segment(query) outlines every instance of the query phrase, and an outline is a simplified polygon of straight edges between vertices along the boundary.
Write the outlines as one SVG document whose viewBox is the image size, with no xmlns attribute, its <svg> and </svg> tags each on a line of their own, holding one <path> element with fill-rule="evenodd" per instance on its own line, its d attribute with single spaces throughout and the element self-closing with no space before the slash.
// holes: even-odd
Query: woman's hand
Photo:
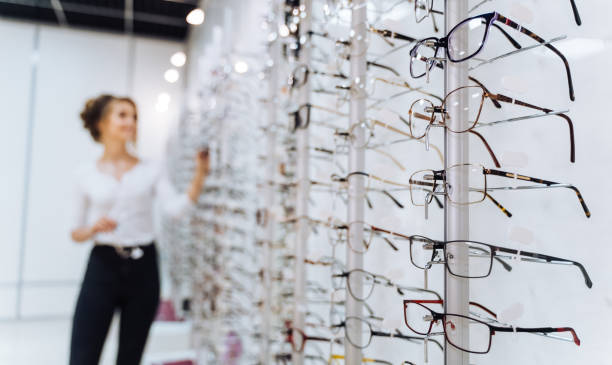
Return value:
<svg viewBox="0 0 612 365">
<path fill-rule="evenodd" d="M 72 239 L 76 242 L 84 242 L 90 240 L 95 234 L 103 232 L 108 232 L 113 231 L 117 226 L 117 222 L 107 217 L 101 217 L 92 227 L 86 227 L 78 228 L 72 231 L 71 234 Z"/>
<path fill-rule="evenodd" d="M 193 203 L 197 203 L 200 194 L 203 186 L 204 181 L 210 172 L 210 158 L 208 149 L 205 149 L 197 153 L 196 160 L 196 164 L 195 173 L 188 191 L 189 198 Z"/>
<path fill-rule="evenodd" d="M 195 173 L 196 171 L 196 176 L 207 177 L 210 171 L 210 159 L 209 150 L 205 149 L 201 151 L 196 155 L 196 166 Z"/>
<path fill-rule="evenodd" d="M 107 217 L 101 217 L 91 228 L 92 235 L 94 234 L 113 231 L 116 227 L 117 225 L 116 221 L 113 220 Z"/>
</svg>

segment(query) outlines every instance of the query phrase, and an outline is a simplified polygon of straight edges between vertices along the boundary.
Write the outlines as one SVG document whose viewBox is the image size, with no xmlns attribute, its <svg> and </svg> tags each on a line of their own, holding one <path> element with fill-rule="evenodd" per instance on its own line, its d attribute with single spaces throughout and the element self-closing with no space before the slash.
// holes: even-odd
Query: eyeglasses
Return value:
<svg viewBox="0 0 612 365">
<path fill-rule="evenodd" d="M 496 12 L 492 12 L 468 18 L 461 22 L 451 29 L 447 36 L 442 38 L 432 37 L 420 40 L 411 50 L 410 74 L 415 78 L 420 78 L 430 71 L 437 62 L 439 48 L 445 48 L 447 59 L 453 62 L 462 62 L 472 58 L 482 51 L 488 37 L 489 31 L 496 21 L 512 28 L 528 36 L 553 51 L 564 63 L 567 75 L 570 100 L 575 100 L 573 85 L 568 61 L 559 50 L 534 33 L 502 15 Z M 522 48 L 515 40 L 512 44 L 517 48 Z M 463 44 L 462 39 L 468 39 L 467 43 Z"/>
<path fill-rule="evenodd" d="M 401 286 L 393 282 L 389 279 L 381 275 L 374 274 L 361 269 L 355 269 L 348 271 L 342 271 L 341 267 L 336 266 L 332 271 L 337 273 L 332 275 L 332 286 L 335 290 L 344 288 L 345 281 L 349 293 L 355 300 L 363 302 L 369 298 L 373 292 L 374 286 L 377 285 L 394 288 L 399 295 L 404 295 L 405 291 L 433 294 L 439 297 L 438 294 L 433 291 L 421 288 Z"/>
<path fill-rule="evenodd" d="M 358 317 L 348 316 L 345 320 L 338 324 L 331 325 L 332 327 L 345 328 L 345 337 L 351 345 L 360 349 L 366 348 L 370 345 L 371 341 L 374 336 L 378 337 L 397 338 L 409 341 L 422 341 L 426 338 L 413 336 L 407 336 L 400 333 L 395 334 L 393 333 L 378 331 L 373 329 L 370 323 Z M 433 342 L 442 350 L 442 346 L 437 340 L 429 340 Z"/>
<path fill-rule="evenodd" d="M 443 15 L 444 13 L 440 11 L 433 10 L 433 0 L 415 0 L 415 10 L 416 22 L 419 23 L 420 22 L 431 14 L 438 14 Z M 576 5 L 574 0 L 570 0 L 571 5 L 575 21 L 578 26 L 582 24 L 580 16 Z M 492 0 L 482 0 L 480 3 L 470 9 L 469 12 L 474 10 L 486 2 Z"/>
<path fill-rule="evenodd" d="M 303 352 L 305 345 L 307 341 L 330 342 L 332 339 L 322 337 L 312 336 L 308 336 L 301 330 L 297 328 L 292 327 L 287 330 L 287 342 L 291 343 L 292 347 L 295 352 Z"/>
<path fill-rule="evenodd" d="M 409 241 L 411 261 L 415 267 L 425 270 L 429 269 L 433 264 L 444 264 L 450 274 L 458 277 L 469 278 L 481 278 L 488 277 L 491 273 L 493 262 L 499 262 L 508 272 L 513 268 L 503 260 L 508 259 L 517 259 L 521 261 L 548 264 L 571 265 L 577 266 L 581 272 L 588 288 L 592 288 L 592 282 L 584 266 L 576 261 L 525 251 L 496 246 L 480 242 L 466 240 L 438 241 L 422 236 L 415 235 L 407 237 Z M 451 248 L 450 252 L 467 252 L 468 258 L 464 265 L 457 262 L 452 254 L 448 252 L 447 248 Z"/>
<path fill-rule="evenodd" d="M 491 345 L 492 336 L 497 332 L 524 332 L 544 335 L 561 332 L 570 332 L 574 343 L 579 346 L 581 342 L 573 329 L 569 327 L 554 328 L 550 327 L 528 328 L 508 326 L 494 326 L 482 320 L 463 315 L 435 312 L 424 304 L 443 304 L 442 300 L 404 300 L 404 315 L 406 325 L 415 333 L 426 336 L 445 334 L 446 341 L 458 349 L 467 352 L 481 354 L 489 352 Z M 469 331 L 469 336 L 463 336 L 464 328 Z"/>
<path fill-rule="evenodd" d="M 548 114 L 554 110 L 537 106 L 500 94 L 492 94 L 480 85 L 466 86 L 455 89 L 448 94 L 438 107 L 432 101 L 425 99 L 420 99 L 413 102 L 409 110 L 409 127 L 411 136 L 418 139 L 424 138 L 429 133 L 429 129 L 433 126 L 441 126 L 454 133 L 463 133 L 473 131 L 474 128 L 481 126 L 498 124 L 504 121 L 483 123 L 479 125 L 484 104 L 486 99 L 496 100 L 500 102 L 519 105 L 524 107 L 541 111 L 545 113 L 534 116 L 529 116 L 525 118 L 541 117 L 551 115 L 556 115 L 562 118 L 568 123 L 570 139 L 570 161 L 575 162 L 575 156 L 574 130 L 572 120 L 568 116 L 563 113 Z M 447 111 L 447 106 L 452 106 L 467 99 L 467 105 L 466 109 L 468 112 L 467 118 L 459 118 L 449 115 Z M 452 127 L 447 122 L 455 118 L 461 121 L 461 125 Z M 441 120 L 436 125 L 436 114 L 441 114 Z M 482 136 L 481 139 L 490 151 L 488 144 Z M 524 118 L 511 118 L 512 121 L 520 120 Z"/>
<path fill-rule="evenodd" d="M 410 134 L 402 130 L 382 121 L 374 119 L 366 119 L 358 123 L 354 123 L 348 130 L 336 130 L 333 136 L 344 140 L 348 140 L 351 145 L 356 148 L 367 148 L 375 150 L 381 147 L 399 143 L 413 141 L 421 143 L 425 143 L 424 142 L 411 136 Z M 375 130 L 376 126 L 408 138 L 389 142 L 383 142 L 375 143 Z M 432 143 L 428 146 L 436 152 L 441 162 L 443 162 L 443 156 L 441 150 Z M 363 141 L 356 142 L 357 129 L 362 129 L 366 133 L 362 133 L 365 137 Z M 407 124 L 410 122 L 405 121 L 398 113 L 398 118 L 403 122 Z M 342 145 L 337 142 L 337 149 Z"/>
<path fill-rule="evenodd" d="M 441 188 L 438 184 L 431 186 L 430 183 L 419 184 L 416 180 L 414 184 L 406 184 L 399 182 L 393 181 L 367 173 L 357 171 L 348 175 L 361 175 L 367 177 L 368 181 L 367 185 L 370 185 L 369 179 L 373 180 L 396 187 L 396 189 L 388 189 L 391 191 L 409 190 L 411 198 L 411 202 L 416 206 L 422 206 L 425 204 L 419 204 L 417 192 L 420 191 L 420 194 L 424 197 L 423 202 L 427 197 L 426 214 L 428 206 L 433 200 L 441 210 L 443 208 L 443 204 L 437 196 Z M 512 215 L 509 211 L 496 200 L 487 192 L 485 192 L 486 197 L 502 211 L 506 216 L 511 217 Z M 356 251 L 354 252 L 362 253 L 360 247 L 351 249 Z M 340 224 L 335 224 L 335 228 L 339 227 L 342 228 Z M 379 229 L 374 229 L 374 231 L 386 232 Z M 421 172 L 418 170 L 413 176 Z M 495 190 L 495 188 L 491 188 L 490 190 Z M 422 187 L 427 186 L 427 189 Z"/>
<path fill-rule="evenodd" d="M 350 100 L 352 95 L 356 97 L 366 95 L 368 98 L 373 99 L 378 85 L 383 84 L 405 89 L 405 91 L 392 95 L 384 99 L 375 99 L 374 103 L 369 105 L 368 109 L 391 100 L 409 94 L 407 93 L 415 92 L 443 101 L 439 96 L 428 92 L 421 87 L 413 87 L 401 77 L 396 77 L 396 80 L 390 78 L 386 78 L 374 76 L 363 82 L 364 80 L 354 81 L 349 85 L 337 85 L 335 86 L 337 98 L 337 106 L 341 107 Z"/>
<path fill-rule="evenodd" d="M 346 303 L 346 288 L 340 288 L 334 290 L 331 294 L 330 306 L 329 323 L 340 323 L 343 319 L 346 314 L 338 309 L 340 307 L 344 307 Z M 365 302 L 362 303 L 364 309 L 367 311 L 367 317 L 364 317 L 368 320 L 377 321 L 383 321 L 384 318 L 376 316 L 372 308 Z M 336 327 L 331 327 L 330 330 L 333 334 L 337 334 L 340 328 Z"/>
<path fill-rule="evenodd" d="M 307 103 L 299 106 L 293 110 L 289 112 L 289 130 L 294 133 L 298 129 L 307 129 L 311 122 L 311 109 L 315 109 L 323 111 L 340 116 L 348 116 L 344 113 L 338 112 L 337 110 Z"/>
<path fill-rule="evenodd" d="M 333 78 L 346 79 L 349 77 L 341 73 L 330 73 L 316 70 L 312 68 L 307 65 L 301 64 L 296 67 L 292 72 L 287 81 L 288 86 L 292 89 L 296 89 L 300 88 L 308 82 L 309 74 L 324 76 Z"/>
<path fill-rule="evenodd" d="M 478 203 L 488 197 L 506 214 L 506 209 L 488 195 L 489 191 L 506 190 L 519 190 L 565 188 L 570 189 L 575 192 L 586 217 L 590 218 L 591 214 L 580 192 L 575 186 L 503 171 L 485 168 L 481 165 L 469 164 L 457 164 L 449 167 L 445 170 L 421 170 L 412 174 L 409 180 L 411 200 L 414 205 L 427 207 L 430 203 L 432 195 L 437 194 L 446 195 L 452 203 L 463 205 Z M 497 187 L 489 187 L 487 175 L 489 175 L 530 182 L 541 185 L 532 185 Z M 446 181 L 460 181 L 464 178 L 469 181 L 468 186 L 451 186 Z M 467 191 L 466 195 L 462 191 Z"/>
</svg>

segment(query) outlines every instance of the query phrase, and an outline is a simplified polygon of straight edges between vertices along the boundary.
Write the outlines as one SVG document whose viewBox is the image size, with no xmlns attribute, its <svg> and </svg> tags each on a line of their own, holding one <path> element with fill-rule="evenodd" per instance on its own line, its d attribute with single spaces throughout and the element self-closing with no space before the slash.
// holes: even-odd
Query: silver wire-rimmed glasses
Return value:
<svg viewBox="0 0 612 365">
<path fill-rule="evenodd" d="M 385 332 L 374 329 L 371 323 L 361 318 L 353 316 L 348 316 L 340 323 L 334 324 L 330 327 L 344 328 L 345 336 L 346 340 L 355 347 L 362 349 L 367 348 L 371 343 L 373 337 L 382 337 L 403 339 L 408 341 L 421 343 L 426 339 L 425 337 L 409 336 L 403 334 L 397 330 L 398 333 L 393 333 Z M 432 339 L 428 340 L 435 343 L 439 349 L 443 349 L 442 345 L 437 341 Z"/>
</svg>

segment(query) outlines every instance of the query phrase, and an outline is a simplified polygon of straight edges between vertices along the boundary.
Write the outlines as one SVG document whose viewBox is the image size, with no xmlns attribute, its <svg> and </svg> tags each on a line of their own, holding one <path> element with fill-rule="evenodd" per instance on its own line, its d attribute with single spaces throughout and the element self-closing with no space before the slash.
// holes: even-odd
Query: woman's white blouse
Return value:
<svg viewBox="0 0 612 365">
<path fill-rule="evenodd" d="M 117 226 L 114 231 L 95 234 L 93 238 L 95 242 L 125 246 L 131 246 L 149 243 L 155 239 L 153 210 L 155 200 L 159 203 L 162 213 L 171 217 L 177 218 L 187 213 L 194 205 L 186 193 L 179 194 L 173 187 L 160 165 L 152 162 L 142 160 L 118 180 L 112 176 L 99 171 L 95 162 L 84 165 L 77 170 L 75 182 L 75 216 L 72 229 L 87 226 L 91 226 L 101 218 L 105 216 L 117 222 Z"/>
</svg>

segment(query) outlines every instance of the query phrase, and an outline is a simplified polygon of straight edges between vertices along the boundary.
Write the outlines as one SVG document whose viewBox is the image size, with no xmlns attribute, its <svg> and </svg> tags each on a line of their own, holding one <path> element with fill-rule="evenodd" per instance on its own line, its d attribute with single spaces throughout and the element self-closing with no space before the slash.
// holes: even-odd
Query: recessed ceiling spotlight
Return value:
<svg viewBox="0 0 612 365">
<path fill-rule="evenodd" d="M 191 24 L 192 25 L 200 25 L 204 22 L 205 18 L 205 14 L 203 10 L 199 8 L 196 8 L 189 12 L 186 18 L 187 23 Z"/>
<path fill-rule="evenodd" d="M 175 66 L 176 67 L 181 67 L 185 65 L 186 61 L 186 55 L 184 52 L 180 51 L 173 54 L 170 59 L 171 64 Z"/>
<path fill-rule="evenodd" d="M 175 69 L 167 69 L 169 70 L 165 71 L 164 76 L 165 80 L 170 83 L 174 83 L 178 80 L 180 76 L 178 71 Z"/>
</svg>

